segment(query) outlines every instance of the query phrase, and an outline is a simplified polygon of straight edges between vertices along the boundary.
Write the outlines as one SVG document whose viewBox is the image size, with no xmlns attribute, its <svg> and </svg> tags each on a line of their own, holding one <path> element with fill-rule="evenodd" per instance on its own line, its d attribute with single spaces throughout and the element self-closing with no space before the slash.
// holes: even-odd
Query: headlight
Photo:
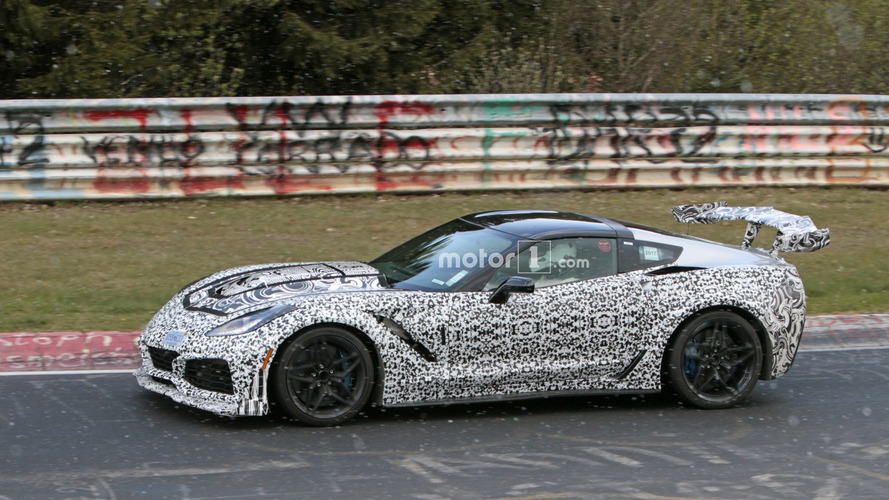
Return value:
<svg viewBox="0 0 889 500">
<path fill-rule="evenodd" d="M 296 309 L 291 305 L 277 305 L 272 307 L 252 312 L 248 314 L 227 322 L 207 332 L 206 335 L 210 337 L 240 335 L 251 332 L 263 326 L 278 317 Z"/>
</svg>

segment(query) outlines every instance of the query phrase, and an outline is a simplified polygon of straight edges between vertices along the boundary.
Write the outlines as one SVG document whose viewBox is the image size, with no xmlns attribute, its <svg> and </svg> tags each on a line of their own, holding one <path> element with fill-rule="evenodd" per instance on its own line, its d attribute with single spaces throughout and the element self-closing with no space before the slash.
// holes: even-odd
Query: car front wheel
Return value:
<svg viewBox="0 0 889 500">
<path fill-rule="evenodd" d="M 374 371 L 371 355 L 361 339 L 348 330 L 331 327 L 320 327 L 301 334 L 287 344 L 273 368 L 271 387 L 278 403 L 286 413 L 306 424 L 320 426 L 336 425 L 350 419 L 362 409 L 368 401 L 372 392 Z"/>
<path fill-rule="evenodd" d="M 682 399 L 695 406 L 706 409 L 727 408 L 742 402 L 753 390 L 760 375 L 762 363 L 762 347 L 755 330 L 747 320 L 730 311 L 714 311 L 699 315 L 680 330 L 674 338 L 666 354 L 665 372 L 666 378 L 672 388 Z"/>
</svg>

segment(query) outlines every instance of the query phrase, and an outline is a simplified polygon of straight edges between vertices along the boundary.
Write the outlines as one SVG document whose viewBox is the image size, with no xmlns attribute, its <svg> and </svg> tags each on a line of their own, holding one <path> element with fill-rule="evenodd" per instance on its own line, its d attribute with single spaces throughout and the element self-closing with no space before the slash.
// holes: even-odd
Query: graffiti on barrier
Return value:
<svg viewBox="0 0 889 500">
<path fill-rule="evenodd" d="M 103 166 L 112 166 L 120 164 L 135 164 L 164 165 L 170 163 L 183 166 L 188 166 L 190 162 L 202 154 L 205 148 L 203 141 L 198 137 L 189 137 L 181 141 L 169 136 L 156 135 L 145 138 L 141 138 L 134 136 L 112 136 L 105 136 L 94 144 L 87 137 L 81 137 L 83 144 L 83 151 L 95 164 Z"/>
<path fill-rule="evenodd" d="M 391 131 L 385 131 L 373 136 L 369 133 L 351 133 L 333 132 L 320 137 L 306 138 L 281 136 L 279 139 L 263 138 L 257 133 L 249 134 L 236 142 L 232 146 L 235 164 L 352 162 L 369 161 L 382 167 L 384 163 L 399 165 L 405 164 L 415 168 L 431 158 L 432 150 L 437 147 L 436 140 L 413 135 L 404 135 Z"/>
<path fill-rule="evenodd" d="M 256 195 L 347 191 L 590 187 L 598 185 L 617 186 L 786 184 L 801 185 L 844 183 L 889 185 L 889 96 L 844 96 L 696 95 L 531 94 L 496 96 L 378 96 L 39 101 L 0 101 L 0 199 L 43 198 L 124 198 L 134 196 Z"/>
<path fill-rule="evenodd" d="M 560 104 L 552 105 L 549 110 L 555 123 L 606 124 L 651 123 L 686 123 L 701 122 L 716 123 L 720 121 L 719 115 L 704 103 L 695 103 L 685 106 L 662 106 L 657 103 L 603 103 L 601 104 Z"/>
<path fill-rule="evenodd" d="M 243 104 L 225 104 L 226 111 L 235 121 L 239 130 L 248 130 L 254 127 L 262 129 L 267 128 L 302 130 L 312 127 L 324 128 L 342 126 L 348 122 L 351 100 L 338 104 L 331 104 L 318 100 L 306 106 L 297 106 L 288 101 L 281 101 L 274 99 L 258 112 L 259 118 L 258 122 L 253 122 L 248 119 L 252 114 L 257 114 L 255 109 Z"/>
<path fill-rule="evenodd" d="M 7 112 L 5 116 L 8 131 L 14 136 L 25 136 L 31 138 L 26 145 L 16 152 L 11 148 L 5 137 L 0 136 L 0 168 L 11 168 L 14 160 L 15 166 L 28 168 L 45 166 L 49 161 L 45 154 L 46 144 L 46 136 L 42 123 L 43 115 L 39 113 L 25 113 Z"/>
</svg>

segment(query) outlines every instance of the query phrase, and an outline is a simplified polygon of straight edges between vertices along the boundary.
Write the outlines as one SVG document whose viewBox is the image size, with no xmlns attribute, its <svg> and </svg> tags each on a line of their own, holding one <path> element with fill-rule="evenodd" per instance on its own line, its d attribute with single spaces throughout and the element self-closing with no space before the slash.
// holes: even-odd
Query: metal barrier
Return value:
<svg viewBox="0 0 889 500">
<path fill-rule="evenodd" d="M 331 96 L 323 97 L 201 98 L 77 100 L 0 100 L 0 200 L 55 199 L 109 199 L 410 191 L 750 185 L 889 185 L 889 96 L 725 94 L 532 94 L 524 95 Z"/>
</svg>

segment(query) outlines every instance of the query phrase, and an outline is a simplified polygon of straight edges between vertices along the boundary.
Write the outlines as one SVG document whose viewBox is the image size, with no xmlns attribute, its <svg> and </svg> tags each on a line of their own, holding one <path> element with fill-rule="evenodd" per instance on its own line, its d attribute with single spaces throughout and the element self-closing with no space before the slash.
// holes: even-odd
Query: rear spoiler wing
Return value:
<svg viewBox="0 0 889 500">
<path fill-rule="evenodd" d="M 763 224 L 778 229 L 770 254 L 775 255 L 779 252 L 812 252 L 827 246 L 830 242 L 829 228 L 818 229 L 809 216 L 800 216 L 780 211 L 770 207 L 728 207 L 726 202 L 714 202 L 716 203 L 692 204 L 673 207 L 672 212 L 677 221 L 685 223 L 694 223 L 711 224 L 723 220 L 748 220 L 748 226 L 741 248 L 750 248 L 754 239 Z"/>
</svg>

